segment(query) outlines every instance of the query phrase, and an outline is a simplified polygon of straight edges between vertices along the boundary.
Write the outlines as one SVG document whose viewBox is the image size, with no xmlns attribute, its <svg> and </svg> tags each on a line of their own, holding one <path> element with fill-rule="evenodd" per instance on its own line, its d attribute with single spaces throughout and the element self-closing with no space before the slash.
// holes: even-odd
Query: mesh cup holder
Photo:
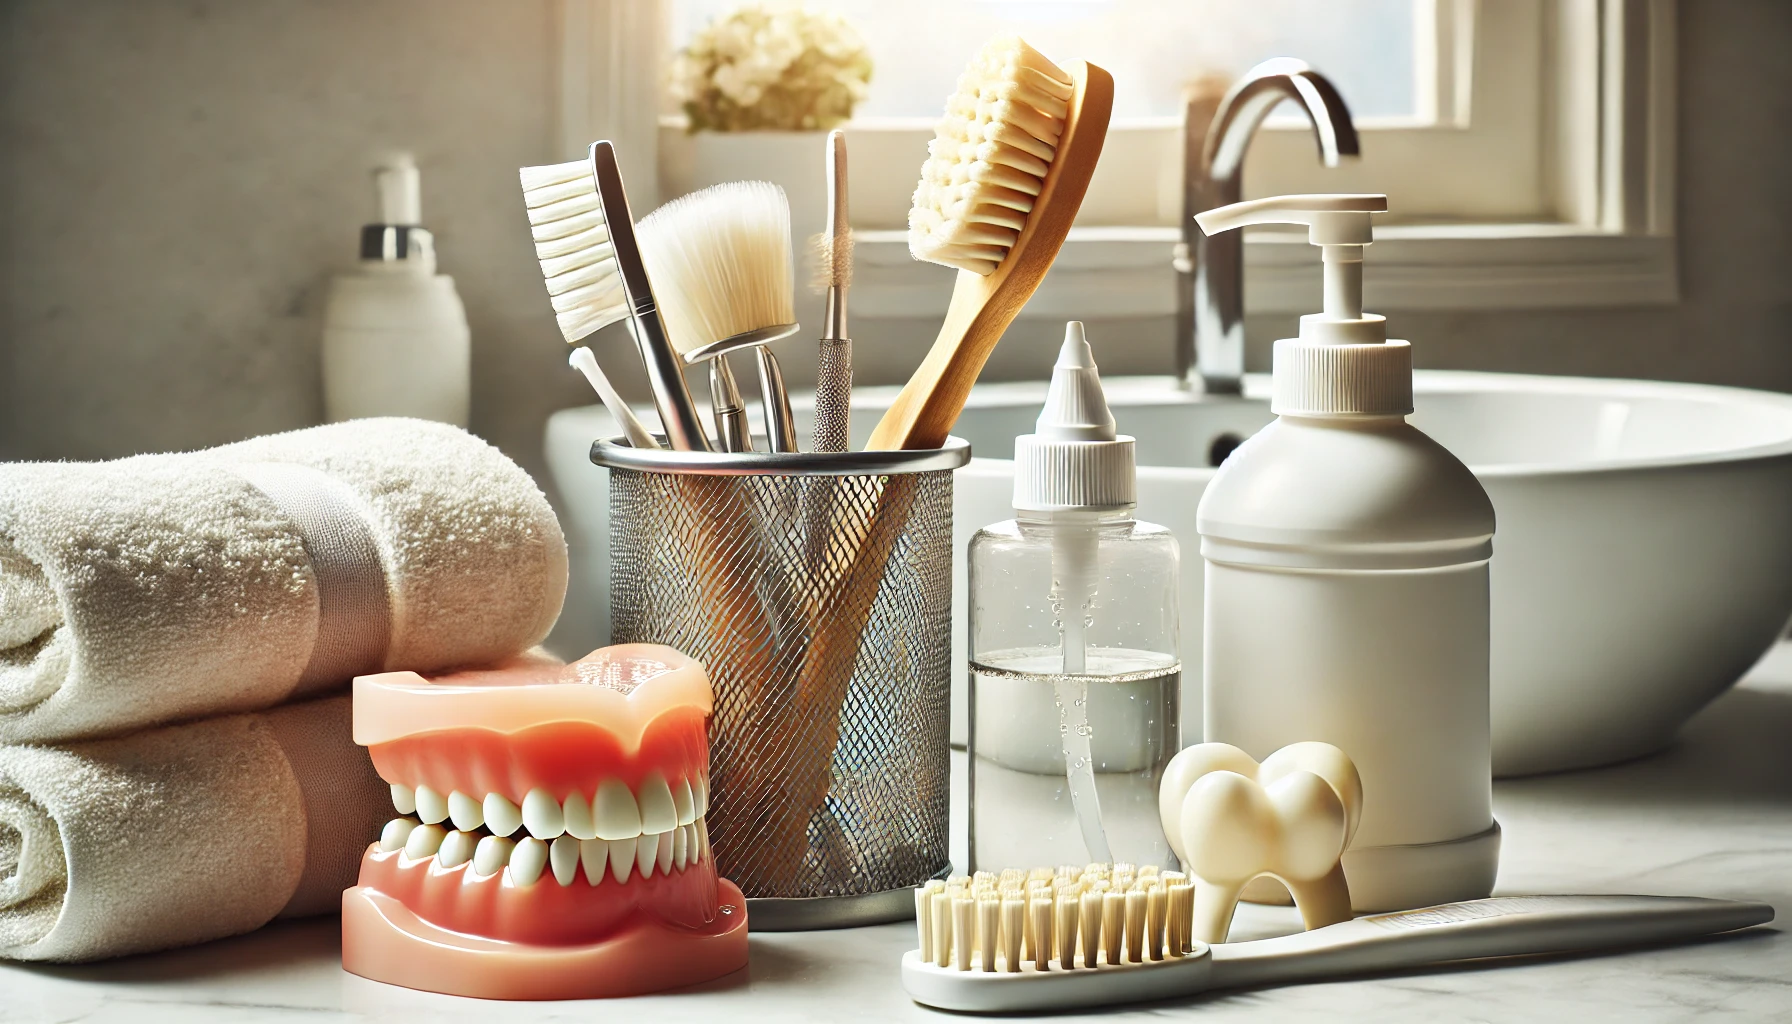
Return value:
<svg viewBox="0 0 1792 1024">
<path fill-rule="evenodd" d="M 709 834 L 720 871 L 756 901 L 848 901 L 878 894 L 897 894 L 913 913 L 907 889 L 936 876 L 949 865 L 948 836 L 952 470 L 969 460 L 969 445 L 955 438 L 937 451 L 722 455 L 633 449 L 615 440 L 594 443 L 591 460 L 610 469 L 611 641 L 664 643 L 706 663 L 716 698 L 711 725 Z"/>
</svg>

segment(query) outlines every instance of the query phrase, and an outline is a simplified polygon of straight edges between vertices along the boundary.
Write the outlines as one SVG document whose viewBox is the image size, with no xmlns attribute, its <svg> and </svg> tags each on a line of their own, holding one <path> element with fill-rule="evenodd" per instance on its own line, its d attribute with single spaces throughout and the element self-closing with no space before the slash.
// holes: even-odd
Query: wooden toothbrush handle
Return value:
<svg viewBox="0 0 1792 1024">
<path fill-rule="evenodd" d="M 1079 210 L 1102 151 L 1113 103 L 1113 79 L 1104 69 L 1080 60 L 1065 65 L 1074 82 L 1065 128 L 1041 190 L 1015 244 L 993 273 L 987 276 L 960 270 L 944 323 L 934 344 L 872 434 L 867 449 L 910 450 L 937 448 L 943 445 L 965 404 L 973 385 L 994 347 L 1050 269 Z"/>
</svg>

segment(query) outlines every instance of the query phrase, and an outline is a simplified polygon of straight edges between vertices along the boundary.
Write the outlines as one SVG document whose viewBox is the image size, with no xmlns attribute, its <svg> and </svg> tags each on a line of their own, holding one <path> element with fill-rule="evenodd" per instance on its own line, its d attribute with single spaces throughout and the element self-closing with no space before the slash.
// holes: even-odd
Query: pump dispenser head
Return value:
<svg viewBox="0 0 1792 1024">
<path fill-rule="evenodd" d="M 1051 385 L 1034 433 L 1016 437 L 1014 508 L 1031 511 L 1107 511 L 1136 506 L 1136 480 L 1134 438 L 1116 434 L 1115 421 L 1108 406 L 1093 355 L 1080 321 L 1066 323 L 1065 339 L 1053 371 Z"/>
<path fill-rule="evenodd" d="M 1412 412 L 1411 356 L 1408 342 L 1387 340 L 1385 317 L 1362 311 L 1364 249 L 1373 242 L 1371 215 L 1388 210 L 1385 194 L 1310 194 L 1273 197 L 1228 205 L 1196 215 L 1198 226 L 1209 235 L 1257 224 L 1278 223 L 1307 225 L 1311 244 L 1321 247 L 1324 271 L 1324 311 L 1301 317 L 1299 338 L 1276 341 L 1272 411 L 1287 415 L 1400 416 Z"/>
<path fill-rule="evenodd" d="M 381 157 L 372 169 L 378 220 L 363 227 L 361 242 L 361 260 L 426 275 L 435 273 L 435 256 L 432 234 L 420 224 L 420 177 L 414 158 L 407 152 L 394 152 Z"/>
</svg>

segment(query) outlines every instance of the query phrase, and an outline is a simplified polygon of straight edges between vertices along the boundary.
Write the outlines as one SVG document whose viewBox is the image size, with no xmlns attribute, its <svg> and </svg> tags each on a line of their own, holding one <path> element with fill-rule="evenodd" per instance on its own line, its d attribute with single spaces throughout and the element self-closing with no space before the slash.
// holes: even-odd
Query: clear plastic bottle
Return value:
<svg viewBox="0 0 1792 1024">
<path fill-rule="evenodd" d="M 1080 322 L 1071 322 L 1036 433 L 1016 439 L 1016 518 L 979 530 L 969 546 L 969 706 L 970 870 L 989 870 L 1099 861 L 1172 866 L 1173 858 L 1158 821 L 1157 792 L 1163 769 L 1179 749 L 1178 544 L 1169 529 L 1132 518 L 1136 497 L 1133 439 L 1117 435 Z"/>
</svg>

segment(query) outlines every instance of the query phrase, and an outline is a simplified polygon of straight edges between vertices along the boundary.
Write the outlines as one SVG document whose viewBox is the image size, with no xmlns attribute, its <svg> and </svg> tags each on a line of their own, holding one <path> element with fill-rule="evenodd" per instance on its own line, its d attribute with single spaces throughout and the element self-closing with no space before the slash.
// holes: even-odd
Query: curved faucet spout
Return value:
<svg viewBox="0 0 1792 1024">
<path fill-rule="evenodd" d="M 1349 108 L 1336 88 L 1325 76 L 1296 58 L 1276 57 L 1258 64 L 1230 87 L 1206 124 L 1191 116 L 1185 124 L 1185 170 L 1183 242 L 1178 255 L 1179 296 L 1189 303 L 1187 313 L 1178 319 L 1176 375 L 1187 384 L 1198 378 L 1206 394 L 1236 394 L 1241 391 L 1244 366 L 1243 287 L 1243 232 L 1230 232 L 1210 239 L 1193 223 L 1194 214 L 1239 201 L 1242 197 L 1242 166 L 1251 141 L 1269 113 L 1286 100 L 1293 100 L 1313 127 L 1321 162 L 1328 168 L 1359 154 L 1359 140 Z"/>
</svg>

